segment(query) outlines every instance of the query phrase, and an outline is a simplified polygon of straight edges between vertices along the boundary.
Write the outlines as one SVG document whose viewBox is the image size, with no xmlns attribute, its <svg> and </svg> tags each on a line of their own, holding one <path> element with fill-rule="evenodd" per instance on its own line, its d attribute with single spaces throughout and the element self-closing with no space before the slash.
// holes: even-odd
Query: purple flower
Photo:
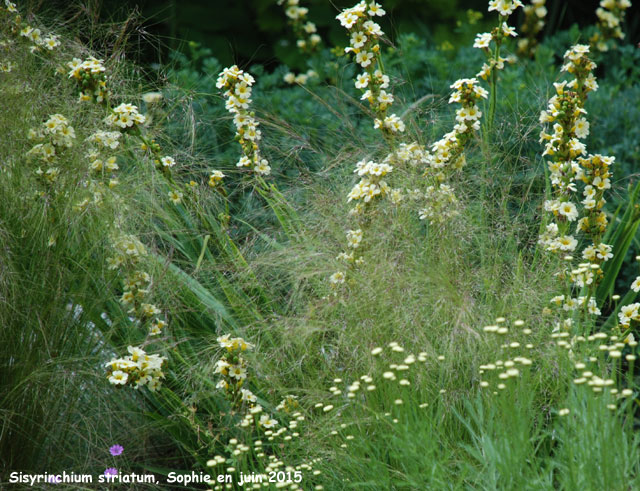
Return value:
<svg viewBox="0 0 640 491">
<path fill-rule="evenodd" d="M 121 455 L 123 451 L 123 447 L 120 445 L 116 445 L 118 444 L 111 446 L 109 450 L 112 456 L 116 456 Z"/>
<path fill-rule="evenodd" d="M 117 469 L 113 468 L 108 468 L 104 471 L 104 475 L 117 475 L 118 473 Z"/>
</svg>

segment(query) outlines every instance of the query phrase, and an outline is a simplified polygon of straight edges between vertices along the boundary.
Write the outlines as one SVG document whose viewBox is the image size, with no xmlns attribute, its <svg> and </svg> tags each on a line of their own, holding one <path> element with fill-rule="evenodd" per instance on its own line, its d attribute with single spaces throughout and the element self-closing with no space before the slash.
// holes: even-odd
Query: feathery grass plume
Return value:
<svg viewBox="0 0 640 491">
<path fill-rule="evenodd" d="M 525 57 L 532 58 L 537 50 L 539 42 L 537 37 L 543 29 L 545 24 L 545 18 L 547 15 L 546 0 L 532 0 L 530 4 L 524 6 L 524 13 L 525 17 L 520 29 L 524 36 L 517 41 L 518 54 Z"/>
<path fill-rule="evenodd" d="M 598 31 L 589 40 L 591 46 L 602 52 L 608 51 L 612 47 L 616 46 L 615 40 L 620 40 L 624 39 L 624 34 L 622 30 L 622 24 L 625 18 L 626 10 L 631 7 L 631 0 L 601 0 L 600 5 L 596 12 L 598 19 L 597 25 Z"/>
</svg>

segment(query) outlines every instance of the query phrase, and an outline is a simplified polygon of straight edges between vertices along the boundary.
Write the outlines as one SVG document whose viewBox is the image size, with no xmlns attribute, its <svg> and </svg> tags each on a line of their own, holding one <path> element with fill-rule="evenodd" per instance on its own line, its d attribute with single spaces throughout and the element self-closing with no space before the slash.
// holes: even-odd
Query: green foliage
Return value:
<svg viewBox="0 0 640 491">
<path fill-rule="evenodd" d="M 159 107 L 144 106 L 139 101 L 137 73 L 119 60 L 109 60 L 110 80 L 133 78 L 133 84 L 114 83 L 115 99 L 137 102 L 151 119 L 147 132 L 181 163 L 172 178 L 176 186 L 196 182 L 193 199 L 174 204 L 166 198 L 170 185 L 139 152 L 137 140 L 128 137 L 122 167 L 120 199 L 80 213 L 72 206 L 88 164 L 81 147 L 70 151 L 65 170 L 69 174 L 52 207 L 33 197 L 38 184 L 24 156 L 30 145 L 24 135 L 53 112 L 65 112 L 82 138 L 104 121 L 103 110 L 77 104 L 72 85 L 55 70 L 85 48 L 74 45 L 48 57 L 32 57 L 16 46 L 6 51 L 19 68 L 0 80 L 2 142 L 0 148 L 0 356 L 0 453 L 4 468 L 104 472 L 106 448 L 116 441 L 138 453 L 126 465 L 164 473 L 179 469 L 204 469 L 213 454 L 229 454 L 229 439 L 246 437 L 231 404 L 217 387 L 216 361 L 223 355 L 216 339 L 222 334 L 242 335 L 256 345 L 247 382 L 266 412 L 286 420 L 275 406 L 284 395 L 297 395 L 306 418 L 300 437 L 285 448 L 291 460 L 319 459 L 320 477 L 306 476 L 305 486 L 322 482 L 326 489 L 621 489 L 638 487 L 639 458 L 632 403 L 613 413 L 611 394 L 599 399 L 572 383 L 575 360 L 587 356 L 576 348 L 573 361 L 548 343 L 554 320 L 542 314 L 556 288 L 557 263 L 539 254 L 536 245 L 546 190 L 537 119 L 552 92 L 561 53 L 584 34 L 577 27 L 544 40 L 534 61 L 519 61 L 501 74 L 495 125 L 489 140 L 472 139 L 466 153 L 467 168 L 452 180 L 462 204 L 459 214 L 440 226 L 421 221 L 407 191 L 424 187 L 423 167 L 409 165 L 394 168 L 394 187 L 406 191 L 404 202 L 382 204 L 366 233 L 375 239 L 363 250 L 364 265 L 353 273 L 353 283 L 336 295 L 327 283 L 343 240 L 349 207 L 345 198 L 353 182 L 353 164 L 360 159 L 379 159 L 388 151 L 351 82 L 356 68 L 327 49 L 308 61 L 292 56 L 291 67 L 312 67 L 320 77 L 304 86 L 289 86 L 282 80 L 290 67 L 249 67 L 256 79 L 254 105 L 263 133 L 263 152 L 274 168 L 268 185 L 260 186 L 235 168 L 239 152 L 230 119 L 215 84 L 222 65 L 210 50 L 190 42 L 189 55 L 173 52 Z M 629 184 L 637 157 L 638 82 L 637 55 L 628 45 L 601 61 L 600 90 L 588 102 L 593 131 L 586 145 L 592 153 L 616 153 L 616 184 L 608 212 L 618 210 L 607 234 L 615 254 L 597 294 L 605 328 L 615 321 L 618 307 L 634 300 L 631 292 L 611 308 L 607 303 L 612 293 L 628 290 L 627 262 L 636 245 L 638 185 Z M 145 339 L 117 299 L 123 293 L 120 279 L 106 267 L 113 231 L 134 232 L 150 250 L 147 266 L 154 279 L 154 297 L 169 313 L 170 329 L 155 346 L 170 360 L 160 392 L 110 387 L 102 370 L 106 361 Z M 447 50 L 433 39 L 403 33 L 383 54 L 410 137 L 428 146 L 452 126 L 455 115 L 447 102 L 452 82 L 483 64 L 483 54 L 470 48 Z M 522 320 L 531 330 L 533 366 L 503 392 L 482 391 L 479 367 L 506 348 L 482 330 L 499 316 Z M 391 363 L 402 363 L 410 353 L 423 358 L 406 370 L 408 384 L 402 385 L 383 375 Z M 213 169 L 224 170 L 226 196 L 205 186 L 206 174 Z M 633 367 L 598 362 L 613 378 L 634 377 Z M 275 29 L 282 21 L 271 16 L 273 4 L 263 2 L 261 29 Z M 375 388 L 348 398 L 347 386 L 368 376 Z M 444 19 L 456 15 L 458 2 L 429 2 Z M 458 28 L 462 38 L 474 31 L 463 22 Z M 265 469 L 237 459 L 246 471 Z M 327 394 L 329 385 L 340 385 L 341 394 Z M 112 223 L 122 206 L 122 222 Z M 224 465 L 237 464 L 231 455 Z"/>
</svg>

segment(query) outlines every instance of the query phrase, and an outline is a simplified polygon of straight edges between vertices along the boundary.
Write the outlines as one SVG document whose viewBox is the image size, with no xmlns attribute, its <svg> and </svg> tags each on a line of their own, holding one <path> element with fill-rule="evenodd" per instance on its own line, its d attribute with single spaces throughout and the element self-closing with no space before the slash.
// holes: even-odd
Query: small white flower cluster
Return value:
<svg viewBox="0 0 640 491">
<path fill-rule="evenodd" d="M 28 138 L 39 142 L 34 145 L 27 153 L 27 158 L 38 160 L 48 167 L 43 170 L 40 166 L 35 172 L 38 177 L 48 184 L 53 184 L 58 178 L 60 174 L 60 169 L 56 165 L 63 149 L 72 147 L 75 139 L 75 133 L 74 129 L 63 115 L 59 114 L 55 114 L 50 116 L 48 120 L 36 129 L 29 130 Z"/>
<path fill-rule="evenodd" d="M 389 185 L 382 179 L 389 174 L 393 170 L 393 166 L 386 163 L 378 163 L 364 159 L 356 163 L 356 168 L 353 172 L 362 178 L 352 189 L 348 195 L 348 201 L 356 200 L 357 201 L 361 200 L 365 203 L 369 203 L 373 199 L 378 196 L 384 197 L 390 190 Z M 356 208 L 356 213 L 360 213 L 363 209 L 361 206 Z"/>
<path fill-rule="evenodd" d="M 319 76 L 313 69 L 309 69 L 306 73 L 294 74 L 293 72 L 289 72 L 284 75 L 283 79 L 286 83 L 291 85 L 296 84 L 305 85 L 311 80 L 315 79 Z"/>
<path fill-rule="evenodd" d="M 148 326 L 150 335 L 157 335 L 167 326 L 167 322 L 163 319 L 161 310 L 155 305 L 148 301 L 152 282 L 151 276 L 141 269 L 141 262 L 148 254 L 145 246 L 134 235 L 121 235 L 113 240 L 112 244 L 115 254 L 107 260 L 109 269 L 114 270 L 118 269 L 125 276 L 123 293 L 119 300 L 140 326 Z"/>
<path fill-rule="evenodd" d="M 439 182 L 445 181 L 446 177 L 444 169 L 451 166 L 455 169 L 459 169 L 464 166 L 466 162 L 463 151 L 467 141 L 471 136 L 473 132 L 479 130 L 482 113 L 479 109 L 477 102 L 488 97 L 488 92 L 480 86 L 477 78 L 461 79 L 455 82 L 450 87 L 454 89 L 448 103 L 459 103 L 463 106 L 456 111 L 456 123 L 452 131 L 446 134 L 432 145 L 432 153 L 426 156 L 429 167 Z"/>
<path fill-rule="evenodd" d="M 536 52 L 538 45 L 537 35 L 541 32 L 545 24 L 544 20 L 547 15 L 546 0 L 532 0 L 530 5 L 526 5 L 524 8 L 525 19 L 520 29 L 525 36 L 517 42 L 518 54 L 528 57 L 532 57 Z"/>
<path fill-rule="evenodd" d="M 18 12 L 16 4 L 12 2 L 9 0 L 4 0 L 5 10 L 10 13 L 17 14 Z M 1 6 L 0 9 L 2 8 Z"/>
<path fill-rule="evenodd" d="M 109 95 L 106 82 L 106 69 L 103 64 L 103 61 L 92 56 L 83 61 L 75 57 L 71 62 L 66 64 L 70 70 L 68 74 L 69 78 L 75 79 L 80 88 L 79 97 L 80 101 L 94 101 L 100 103 L 105 103 Z"/>
<path fill-rule="evenodd" d="M 506 17 L 510 16 L 518 7 L 523 7 L 523 3 L 519 0 L 490 0 L 488 10 L 489 12 L 493 11 L 497 11 L 501 16 Z"/>
<path fill-rule="evenodd" d="M 40 50 L 46 50 L 51 51 L 61 45 L 58 36 L 53 35 L 43 36 L 41 30 L 30 26 L 26 26 L 20 31 L 20 35 L 30 40 L 33 44 L 30 48 L 31 52 L 34 52 Z"/>
<path fill-rule="evenodd" d="M 241 437 L 230 438 L 225 446 L 228 456 L 216 455 L 207 461 L 207 467 L 218 468 L 215 473 L 233 476 L 245 465 L 247 458 L 251 458 L 256 468 L 265 469 L 262 473 L 252 473 L 251 477 L 255 484 L 250 488 L 257 489 L 268 487 L 268 476 L 280 471 L 285 471 L 288 477 L 290 473 L 292 478 L 278 482 L 275 488 L 286 488 L 293 491 L 305 489 L 313 489 L 319 491 L 324 489 L 321 484 L 310 488 L 312 476 L 317 476 L 321 474 L 320 470 L 314 468 L 319 459 L 303 461 L 296 465 L 285 461 L 282 454 L 291 456 L 287 443 L 300 437 L 299 423 L 305 420 L 304 414 L 297 412 L 292 414 L 288 425 L 284 424 L 279 428 L 275 429 L 281 423 L 266 414 L 261 414 L 263 408 L 258 404 L 252 410 L 254 414 L 249 413 L 243 420 L 241 427 L 252 426 L 255 420 L 259 433 L 251 435 L 242 435 L 249 437 L 248 444 L 243 443 Z M 216 491 L 230 489 L 230 485 L 217 484 L 211 488 Z M 296 475 L 300 476 L 306 486 L 299 485 L 292 479 Z M 235 482 L 239 482 L 241 478 L 237 477 Z"/>
<path fill-rule="evenodd" d="M 552 298 L 549 303 L 556 307 L 560 307 L 566 312 L 572 312 L 586 307 L 588 313 L 600 316 L 601 312 L 597 305 L 595 297 L 589 297 L 587 301 L 587 296 L 580 296 L 574 299 L 571 296 L 559 295 Z M 594 276 L 590 263 L 580 263 L 577 268 L 571 271 L 571 275 L 576 285 L 580 288 L 593 284 Z M 561 329 L 557 325 L 556 330 Z M 571 318 L 564 321 L 571 321 Z"/>
<path fill-rule="evenodd" d="M 244 402 L 253 402 L 256 400 L 252 393 L 246 389 L 242 389 L 242 385 L 247 377 L 247 364 L 246 359 L 240 355 L 247 350 L 253 348 L 253 345 L 238 337 L 232 339 L 229 334 L 218 337 L 217 341 L 221 348 L 226 350 L 226 354 L 217 361 L 215 372 L 222 377 L 216 387 L 225 391 L 233 403 L 238 405 Z"/>
<path fill-rule="evenodd" d="M 528 356 L 535 346 L 528 339 L 533 330 L 525 327 L 524 321 L 520 320 L 513 321 L 510 327 L 505 317 L 498 317 L 494 324 L 483 327 L 483 332 L 496 336 L 500 343 L 496 361 L 480 365 L 479 370 L 482 379 L 479 385 L 482 389 L 492 390 L 494 395 L 509 388 L 509 380 L 513 383 L 522 377 L 534 362 Z"/>
<path fill-rule="evenodd" d="M 365 410 L 366 414 L 378 417 L 390 418 L 390 422 L 397 424 L 402 414 L 391 415 L 394 408 L 402 405 L 406 402 L 414 402 L 418 408 L 423 409 L 430 405 L 425 402 L 420 403 L 416 399 L 416 392 L 410 388 L 416 383 L 416 377 L 424 365 L 436 360 L 440 362 L 444 361 L 444 356 L 430 356 L 427 352 L 409 353 L 397 342 L 393 341 L 387 344 L 387 354 L 384 347 L 377 346 L 371 350 L 371 356 L 376 358 L 376 364 L 378 368 L 374 372 L 361 375 L 351 374 L 347 375 L 349 379 L 333 378 L 333 385 L 328 390 L 331 394 L 332 400 L 316 403 L 314 407 L 327 414 L 339 406 L 341 411 L 357 399 L 357 407 Z M 389 386 L 395 386 L 393 392 L 400 392 L 401 398 L 391 399 L 384 397 L 369 397 L 372 392 L 388 389 Z M 349 434 L 341 435 L 339 431 L 333 430 L 330 435 L 343 437 L 346 442 L 342 444 L 340 448 L 348 448 L 350 440 L 354 440 L 354 436 Z M 347 424 L 341 424 L 340 429 L 347 429 Z"/>
<path fill-rule="evenodd" d="M 41 30 L 30 25 L 22 22 L 22 17 L 17 9 L 16 4 L 8 0 L 3 1 L 4 6 L 0 5 L 0 13 L 5 12 L 9 14 L 9 29 L 15 35 L 25 38 L 31 42 L 30 50 L 31 54 L 40 51 L 52 51 L 60 45 L 59 37 L 55 35 L 44 35 Z"/>
<path fill-rule="evenodd" d="M 129 355 L 122 358 L 115 358 L 106 364 L 108 381 L 113 385 L 118 386 L 130 385 L 137 389 L 146 385 L 152 391 L 158 390 L 161 385 L 161 381 L 165 376 L 162 369 L 167 359 L 165 357 L 154 354 L 149 355 L 141 348 L 130 346 L 128 348 Z"/>
<path fill-rule="evenodd" d="M 70 125 L 68 120 L 62 114 L 55 114 L 50 116 L 48 120 L 37 129 L 31 130 L 28 135 L 30 139 L 48 139 L 51 144 L 56 147 L 65 147 L 69 148 L 73 145 L 73 141 L 75 138 L 75 133 L 74 128 Z"/>
<path fill-rule="evenodd" d="M 498 11 L 500 18 L 498 27 L 494 28 L 491 32 L 477 34 L 473 47 L 482 49 L 488 58 L 488 63 L 484 63 L 480 72 L 475 76 L 486 80 L 491 76 L 494 70 L 500 70 L 504 69 L 504 65 L 509 59 L 500 56 L 500 48 L 506 39 L 517 36 L 515 29 L 507 24 L 507 18 L 518 8 L 524 5 L 518 0 L 511 1 L 505 0 L 499 0 L 497 1 L 490 1 L 488 11 Z M 496 50 L 491 49 L 492 42 L 496 45 Z"/>
<path fill-rule="evenodd" d="M 137 127 L 137 125 L 143 124 L 146 120 L 145 116 L 139 113 L 137 106 L 127 103 L 123 103 L 113 109 L 112 113 L 108 116 L 105 121 L 107 125 L 119 128 L 123 132 Z"/>
<path fill-rule="evenodd" d="M 379 129 L 387 135 L 405 132 L 405 123 L 395 114 L 387 115 L 388 108 L 394 103 L 394 95 L 388 90 L 390 82 L 389 77 L 383 73 L 380 61 L 380 51 L 379 38 L 384 35 L 380 25 L 373 20 L 376 16 L 384 16 L 385 12 L 380 5 L 375 2 L 362 1 L 353 7 L 342 11 L 337 17 L 343 27 L 349 31 L 350 37 L 350 45 L 345 49 L 345 53 L 351 53 L 354 57 L 355 61 L 364 71 L 356 77 L 355 87 L 363 92 L 360 100 L 367 100 L 375 115 L 374 128 Z"/>
<path fill-rule="evenodd" d="M 254 78 L 234 65 L 223 70 L 218 77 L 216 87 L 222 89 L 226 102 L 226 109 L 234 115 L 234 124 L 236 128 L 236 137 L 242 146 L 243 154 L 236 166 L 240 168 L 248 168 L 260 176 L 269 175 L 271 171 L 268 161 L 260 156 L 259 143 L 261 139 L 261 132 L 254 113 L 249 111 L 251 102 L 252 86 L 255 82 Z"/>
<path fill-rule="evenodd" d="M 621 28 L 627 9 L 632 6 L 630 0 L 601 0 L 599 8 L 595 11 L 598 18 L 598 26 L 599 32 L 595 34 L 590 40 L 591 45 L 596 47 L 600 51 L 607 51 L 609 48 L 609 40 L 624 39 L 624 34 Z"/>
<path fill-rule="evenodd" d="M 446 184 L 441 184 L 438 186 L 429 186 L 424 194 L 424 197 L 429 205 L 419 211 L 419 216 L 420 220 L 428 220 L 431 225 L 442 224 L 459 213 L 457 206 L 458 201 L 452 187 Z"/>
<path fill-rule="evenodd" d="M 119 147 L 122 134 L 119 132 L 97 131 L 84 140 L 90 145 L 86 155 L 90 164 L 89 168 L 93 174 L 104 179 L 108 179 L 108 184 L 109 188 L 114 188 L 119 183 L 114 174 L 119 169 L 116 156 L 110 153 Z M 107 154 L 103 156 L 103 151 Z"/>
<path fill-rule="evenodd" d="M 220 184 L 225 176 L 221 171 L 217 170 L 213 170 L 210 175 L 208 183 L 210 187 L 215 188 L 220 185 Z"/>
<path fill-rule="evenodd" d="M 317 33 L 317 26 L 312 22 L 307 20 L 308 8 L 299 5 L 300 0 L 278 0 L 278 5 L 284 5 L 286 15 L 292 27 L 297 39 L 296 44 L 299 49 L 304 53 L 309 53 L 314 51 L 321 43 L 321 38 Z"/>
</svg>

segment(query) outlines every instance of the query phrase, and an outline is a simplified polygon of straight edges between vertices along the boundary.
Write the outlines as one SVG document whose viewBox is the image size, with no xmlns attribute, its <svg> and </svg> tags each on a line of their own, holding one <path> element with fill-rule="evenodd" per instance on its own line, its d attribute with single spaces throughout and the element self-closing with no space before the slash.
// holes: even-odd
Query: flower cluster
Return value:
<svg viewBox="0 0 640 491">
<path fill-rule="evenodd" d="M 213 170 L 210 175 L 208 183 L 210 187 L 215 188 L 219 186 L 225 176 L 221 171 L 217 170 Z"/>
<path fill-rule="evenodd" d="M 347 375 L 347 379 L 341 377 L 333 379 L 333 385 L 329 387 L 330 399 L 316 403 L 314 407 L 323 413 L 329 413 L 339 406 L 341 414 L 348 410 L 355 412 L 364 408 L 367 415 L 375 414 L 375 418 L 387 419 L 389 424 L 398 424 L 403 414 L 402 408 L 406 403 L 424 410 L 430 404 L 424 401 L 425 396 L 433 399 L 434 395 L 424 394 L 423 387 L 417 388 L 416 378 L 420 376 L 421 367 L 434 363 L 441 364 L 446 358 L 441 355 L 429 355 L 425 350 L 416 354 L 409 352 L 397 342 L 392 341 L 385 347 L 376 347 L 371 350 L 371 356 L 376 358 L 376 370 L 360 375 L 355 374 Z M 345 441 L 339 447 L 344 449 L 348 448 L 354 436 L 350 434 L 346 424 L 340 424 L 340 431 L 334 430 L 329 434 Z M 391 386 L 395 392 L 399 392 L 400 397 L 393 399 L 385 397 L 376 397 L 377 392 L 386 393 Z"/>
<path fill-rule="evenodd" d="M 626 11 L 631 5 L 630 0 L 601 0 L 599 8 L 595 11 L 598 18 L 597 28 L 599 32 L 595 33 L 589 40 L 591 45 L 595 47 L 600 51 L 607 51 L 611 40 L 620 39 L 624 39 L 624 34 L 622 31 L 621 26 L 625 16 Z"/>
<path fill-rule="evenodd" d="M 70 68 L 68 76 L 76 80 L 80 88 L 79 99 L 82 101 L 93 101 L 106 104 L 108 99 L 109 94 L 106 81 L 105 68 L 102 61 L 91 56 L 87 59 L 83 61 L 77 58 L 75 58 L 66 65 Z"/>
<path fill-rule="evenodd" d="M 588 93 L 597 89 L 597 83 L 592 73 L 596 65 L 588 58 L 589 47 L 585 45 L 576 45 L 565 53 L 565 64 L 562 69 L 573 75 L 575 79 L 554 84 L 556 93 L 550 100 L 548 109 L 541 113 L 540 122 L 546 125 L 550 125 L 553 130 L 550 134 L 545 128 L 541 133 L 541 141 L 546 142 L 544 156 L 551 158 L 547 164 L 550 172 L 550 179 L 554 192 L 553 198 L 545 202 L 545 210 L 552 213 L 554 221 L 549 224 L 540 238 L 540 242 L 548 251 L 566 253 L 574 251 L 578 244 L 577 240 L 570 234 L 570 224 L 579 219 L 579 211 L 572 199 L 573 195 L 577 190 L 576 181 L 581 180 L 586 183 L 584 204 L 588 212 L 588 218 L 579 220 L 579 230 L 588 231 L 597 243 L 600 233 L 594 236 L 591 232 L 603 230 L 599 225 L 606 225 L 606 217 L 600 209 L 604 202 L 596 187 L 603 191 L 609 186 L 608 166 L 613 160 L 596 157 L 583 158 L 586 153 L 586 146 L 581 140 L 588 136 L 589 127 L 584 106 Z M 586 252 L 585 258 L 596 259 L 590 252 Z M 582 168 L 581 162 L 592 169 Z M 604 171 L 603 176 L 598 175 Z"/>
<path fill-rule="evenodd" d="M 244 381 L 247 377 L 247 360 L 241 355 L 253 346 L 241 338 L 231 338 L 228 334 L 217 338 L 217 342 L 225 351 L 225 355 L 220 358 L 217 362 L 215 372 L 221 376 L 221 378 L 217 385 L 217 388 L 223 390 L 235 407 L 239 408 L 245 403 L 252 403 L 256 401 L 256 397 L 248 390 L 243 388 Z"/>
<path fill-rule="evenodd" d="M 499 14 L 499 25 L 490 32 L 481 33 L 476 36 L 473 47 L 478 48 L 483 50 L 487 56 L 488 62 L 484 64 L 481 71 L 475 76 L 486 80 L 493 76 L 496 70 L 502 70 L 508 59 L 500 56 L 500 48 L 507 38 L 517 36 L 515 29 L 507 24 L 507 18 L 518 8 L 524 5 L 518 0 L 497 0 L 489 2 L 489 11 L 496 10 Z M 495 44 L 495 48 L 490 47 L 492 42 Z"/>
<path fill-rule="evenodd" d="M 527 340 L 533 331 L 525 326 L 524 320 L 515 320 L 510 327 L 505 318 L 500 316 L 494 324 L 483 327 L 483 332 L 496 336 L 500 343 L 500 348 L 495 361 L 480 365 L 479 372 L 482 379 L 479 384 L 483 389 L 492 390 L 494 394 L 508 388 L 509 381 L 519 380 L 533 363 L 529 357 L 534 345 Z"/>
<path fill-rule="evenodd" d="M 151 391 L 155 391 L 161 386 L 161 379 L 165 378 L 162 369 L 167 359 L 156 354 L 147 354 L 142 348 L 130 346 L 128 348 L 129 355 L 122 358 L 115 358 L 106 363 L 108 380 L 112 385 L 119 386 L 129 385 L 137 389 L 146 385 Z"/>
<path fill-rule="evenodd" d="M 121 235 L 113 240 L 114 255 L 107 260 L 109 269 L 113 270 L 118 269 L 125 276 L 123 292 L 120 298 L 120 302 L 127 310 L 133 322 L 140 327 L 147 327 L 151 336 L 158 335 L 167 324 L 161 315 L 160 309 L 148 301 L 152 283 L 152 277 L 141 268 L 142 261 L 148 255 L 146 248 L 134 235 Z M 129 346 L 128 350 L 130 355 L 123 358 L 113 359 L 107 364 L 109 382 L 114 385 L 132 385 L 136 388 L 146 385 L 152 390 L 157 390 L 160 385 L 160 379 L 165 377 L 161 369 L 167 358 L 157 355 L 149 355 L 142 349 Z"/>
<path fill-rule="evenodd" d="M 20 35 L 32 42 L 32 46 L 30 48 L 31 52 L 46 50 L 51 51 L 61 45 L 58 36 L 53 35 L 43 36 L 41 30 L 28 25 L 20 30 Z"/>
<path fill-rule="evenodd" d="M 462 168 L 466 163 L 464 148 L 469 140 L 480 127 L 480 120 L 482 113 L 477 105 L 479 101 L 487 98 L 488 92 L 481 86 L 476 78 L 458 80 L 450 87 L 454 89 L 448 103 L 459 103 L 462 107 L 456 110 L 456 123 L 452 131 L 447 133 L 439 140 L 432 144 L 431 152 L 424 152 L 420 160 L 427 164 L 426 175 L 430 176 L 434 181 L 425 194 L 428 205 L 420 210 L 420 218 L 429 220 L 432 224 L 441 223 L 457 213 L 455 206 L 457 202 L 453 188 L 444 184 L 451 172 Z"/>
<path fill-rule="evenodd" d="M 531 4 L 524 7 L 524 21 L 520 29 L 525 36 L 517 42 L 518 54 L 528 57 L 532 57 L 537 49 L 538 45 L 537 37 L 544 27 L 545 23 L 544 20 L 547 14 L 546 0 L 532 0 Z"/>
<path fill-rule="evenodd" d="M 570 317 L 563 321 L 557 323 L 549 336 L 549 345 L 554 345 L 560 350 L 556 357 L 559 363 L 570 363 L 578 373 L 572 381 L 577 386 L 585 385 L 591 389 L 592 394 L 601 394 L 607 391 L 612 397 L 614 402 L 629 397 L 634 394 L 631 389 L 620 387 L 620 382 L 610 377 L 617 361 L 624 356 L 627 362 L 632 363 L 637 359 L 632 350 L 637 344 L 632 334 L 622 337 L 616 334 L 597 332 L 587 336 L 571 334 L 573 322 Z M 527 377 L 531 366 L 536 366 L 536 360 L 531 355 L 536 354 L 538 347 L 531 342 L 530 337 L 532 330 L 524 327 L 524 322 L 518 319 L 509 328 L 505 318 L 498 318 L 494 324 L 483 328 L 484 332 L 494 335 L 499 347 L 496 361 L 479 366 L 479 373 L 481 377 L 480 387 L 492 391 L 494 395 L 509 388 L 511 382 Z M 631 318 L 638 315 L 639 304 L 633 304 L 620 317 Z M 569 409 L 560 409 L 557 415 L 562 416 L 569 414 Z M 559 304 L 564 300 L 560 297 L 551 300 Z M 607 404 L 608 408 L 613 410 L 617 408 L 616 404 Z"/>
<path fill-rule="evenodd" d="M 385 176 L 392 172 L 393 167 L 387 163 L 378 163 L 364 159 L 356 163 L 356 168 L 353 172 L 358 174 L 361 178 L 359 182 L 354 186 L 348 195 L 348 201 L 360 201 L 363 203 L 369 203 L 378 196 L 383 197 L 389 193 L 390 188 L 384 180 Z M 354 213 L 361 213 L 363 210 L 363 204 L 357 203 Z"/>
<path fill-rule="evenodd" d="M 306 73 L 294 74 L 293 72 L 289 72 L 283 76 L 283 80 L 288 84 L 296 84 L 305 85 L 311 79 L 315 79 L 319 76 L 313 69 L 309 69 Z"/>
<path fill-rule="evenodd" d="M 337 17 L 343 27 L 347 29 L 350 35 L 350 45 L 345 49 L 345 53 L 351 53 L 355 61 L 364 71 L 356 77 L 355 86 L 363 92 L 361 99 L 367 100 L 375 116 L 374 127 L 381 130 L 385 136 L 404 132 L 405 128 L 404 122 L 395 114 L 388 115 L 387 111 L 394 101 L 394 96 L 388 89 L 391 81 L 388 76 L 384 74 L 382 64 L 380 60 L 380 49 L 379 38 L 384 35 L 380 26 L 372 18 L 385 15 L 385 11 L 375 1 L 371 2 L 362 1 L 353 7 L 342 11 Z"/>
<path fill-rule="evenodd" d="M 518 0 L 490 0 L 488 10 L 489 12 L 493 11 L 497 11 L 501 17 L 508 17 L 519 7 L 523 7 L 522 1 Z"/>
<path fill-rule="evenodd" d="M 452 188 L 446 184 L 441 184 L 438 186 L 429 186 L 424 194 L 424 197 L 429 205 L 419 211 L 419 218 L 422 220 L 428 220 L 431 225 L 442 224 L 459 213 L 457 206 L 458 201 Z"/>
<path fill-rule="evenodd" d="M 111 114 L 108 115 L 105 121 L 108 126 L 119 128 L 123 133 L 138 127 L 138 125 L 144 124 L 146 120 L 145 116 L 139 113 L 137 106 L 127 103 L 123 103 L 113 109 Z"/>
<path fill-rule="evenodd" d="M 120 298 L 122 304 L 140 327 L 148 327 L 150 335 L 158 335 L 168 325 L 163 316 L 160 309 L 149 301 L 152 279 L 148 273 L 141 269 L 142 260 L 148 255 L 146 248 L 134 235 L 123 235 L 112 241 L 115 253 L 108 261 L 109 269 L 119 269 L 125 276 L 123 292 Z"/>
<path fill-rule="evenodd" d="M 31 159 L 36 160 L 43 164 L 45 168 L 40 167 L 35 171 L 37 176 L 42 179 L 45 183 L 52 184 L 56 181 L 60 173 L 59 163 L 59 159 L 61 151 L 72 146 L 75 139 L 75 133 L 74 129 L 63 115 L 59 114 L 54 114 L 38 128 L 30 130 L 28 135 L 29 139 L 39 142 L 32 147 L 26 155 Z"/>
<path fill-rule="evenodd" d="M 316 25 L 312 22 L 307 20 L 308 8 L 299 5 L 299 0 L 278 0 L 278 5 L 283 5 L 285 9 L 285 13 L 297 39 L 296 46 L 304 53 L 310 53 L 316 50 L 321 42 L 321 38 L 317 33 Z"/>
<path fill-rule="evenodd" d="M 8 14 L 9 22 L 9 27 L 12 33 L 26 39 L 31 42 L 30 50 L 31 54 L 40 51 L 52 51 L 61 44 L 58 36 L 50 34 L 51 35 L 44 34 L 39 28 L 35 28 L 27 23 L 22 22 L 22 17 L 19 12 L 15 3 L 8 0 L 3 1 L 4 6 L 0 5 L 0 14 Z"/>
<path fill-rule="evenodd" d="M 110 188 L 114 187 L 119 183 L 114 173 L 119 169 L 116 156 L 111 153 L 120 146 L 120 139 L 122 135 L 120 132 L 98 131 L 88 137 L 86 140 L 89 146 L 86 156 L 90 163 L 89 167 L 93 176 L 107 182 Z"/>
<path fill-rule="evenodd" d="M 251 100 L 252 86 L 255 82 L 254 77 L 235 66 L 225 68 L 218 77 L 216 85 L 218 89 L 223 89 L 227 110 L 234 115 L 234 123 L 236 127 L 236 138 L 242 147 L 243 154 L 236 165 L 240 168 L 248 168 L 256 174 L 262 176 L 270 174 L 271 170 L 268 161 L 261 156 L 259 148 L 259 142 L 261 138 L 261 133 L 258 122 L 255 118 L 255 113 L 249 111 Z"/>
<path fill-rule="evenodd" d="M 241 338 L 225 335 L 217 338 L 220 347 L 224 349 L 224 355 L 217 361 L 215 372 L 222 377 L 217 385 L 231 402 L 234 410 L 231 415 L 236 417 L 237 428 L 242 431 L 241 436 L 229 439 L 225 449 L 228 456 L 217 454 L 207 461 L 207 467 L 217 468 L 225 465 L 224 472 L 231 474 L 243 471 L 239 469 L 248 467 L 253 473 L 256 468 L 271 472 L 281 468 L 286 469 L 287 475 L 300 474 L 304 471 L 317 475 L 321 472 L 313 469 L 314 460 L 302 462 L 295 466 L 286 464 L 278 455 L 286 452 L 286 444 L 300 437 L 300 425 L 305 419 L 296 396 L 288 395 L 274 408 L 281 413 L 278 419 L 267 413 L 254 394 L 246 388 L 248 376 L 248 363 L 242 354 L 254 347 Z M 284 481 L 282 486 L 291 489 L 302 489 L 292 480 Z M 221 485 L 212 489 L 224 489 Z M 313 489 L 322 489 L 321 485 Z"/>
</svg>

